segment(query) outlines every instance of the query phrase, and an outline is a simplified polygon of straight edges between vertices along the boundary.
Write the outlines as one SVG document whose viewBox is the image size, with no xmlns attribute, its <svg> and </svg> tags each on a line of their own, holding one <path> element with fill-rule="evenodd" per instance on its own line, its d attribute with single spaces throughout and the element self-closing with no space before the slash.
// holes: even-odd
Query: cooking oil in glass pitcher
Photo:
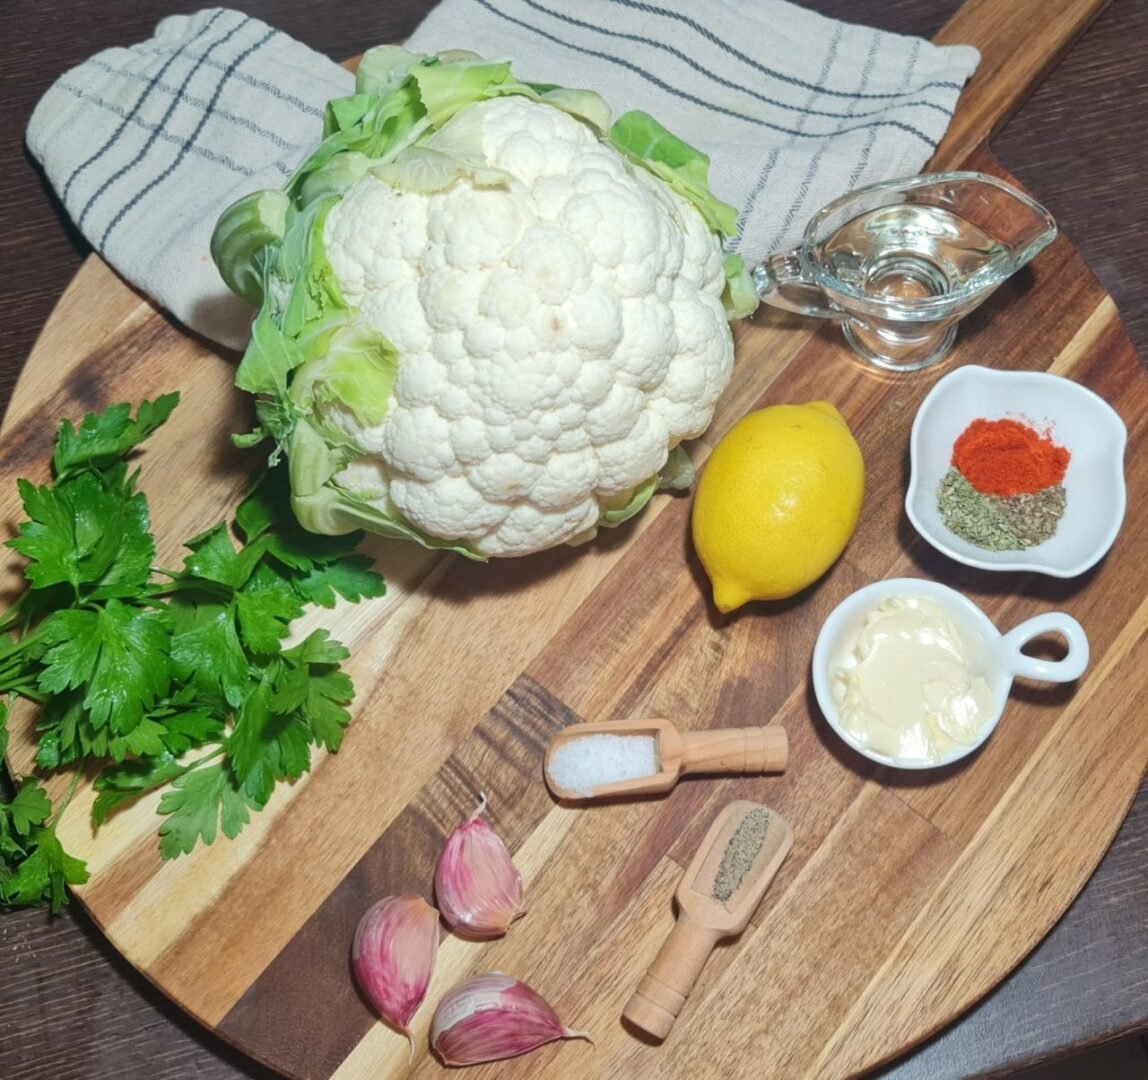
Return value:
<svg viewBox="0 0 1148 1080">
<path fill-rule="evenodd" d="M 835 278 L 866 295 L 908 301 L 944 296 L 963 288 L 992 260 L 1008 254 L 1005 246 L 967 219 L 942 207 L 916 203 L 909 203 L 871 210 L 847 222 L 823 244 L 824 263 Z"/>
<path fill-rule="evenodd" d="M 924 175 L 865 187 L 830 203 L 810 220 L 798 249 L 773 256 L 753 272 L 761 300 L 786 309 L 841 322 L 845 336 L 857 354 L 878 367 L 898 371 L 917 370 L 944 358 L 956 337 L 957 323 L 1055 238 L 1056 226 L 1048 212 L 1021 192 L 994 177 L 973 171 Z"/>
</svg>

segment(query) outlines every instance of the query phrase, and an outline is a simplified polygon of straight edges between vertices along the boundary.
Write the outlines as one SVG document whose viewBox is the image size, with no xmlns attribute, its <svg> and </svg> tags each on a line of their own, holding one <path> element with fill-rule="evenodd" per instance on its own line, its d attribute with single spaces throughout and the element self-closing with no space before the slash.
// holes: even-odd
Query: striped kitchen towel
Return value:
<svg viewBox="0 0 1148 1080">
<path fill-rule="evenodd" d="M 599 90 L 616 112 L 643 108 L 712 158 L 712 189 L 740 209 L 739 234 L 730 245 L 752 263 L 797 241 L 808 217 L 827 201 L 857 186 L 919 171 L 946 129 L 960 91 L 980 59 L 971 46 L 938 47 L 917 39 L 836 22 L 780 0 L 645 3 L 634 0 L 442 0 L 407 43 L 416 52 L 466 48 L 491 58 L 511 58 L 521 78 Z M 130 48 L 107 50 L 62 76 L 41 100 L 29 124 L 28 143 L 73 218 L 96 249 L 128 279 L 193 329 L 232 348 L 243 346 L 251 313 L 224 290 L 207 255 L 211 230 L 220 211 L 247 191 L 280 186 L 319 136 L 322 105 L 352 89 L 353 79 L 336 64 L 260 22 L 228 9 L 165 18 L 150 41 Z"/>
<path fill-rule="evenodd" d="M 163 19 L 150 40 L 131 47 L 105 50 L 65 74 L 40 99 L 28 125 L 27 141 L 69 214 L 93 247 L 125 278 L 192 329 L 233 349 L 246 346 L 253 311 L 225 288 L 209 256 L 210 237 L 221 210 L 252 190 L 281 187 L 320 137 L 326 101 L 353 92 L 354 77 L 339 65 L 264 23 L 233 10 L 219 8 Z"/>
<path fill-rule="evenodd" d="M 711 157 L 711 186 L 717 196 L 739 208 L 739 235 L 731 245 L 752 264 L 797 242 L 809 217 L 830 200 L 858 186 L 919 172 L 946 130 L 961 89 L 980 61 L 978 50 L 967 46 L 937 47 L 923 40 L 837 22 L 782 0 L 708 0 L 703 5 L 684 0 L 578 0 L 442 0 L 407 43 L 412 51 L 431 52 L 462 45 L 486 56 L 513 57 L 519 78 L 597 89 L 616 112 L 639 108 L 659 118 L 676 134 Z"/>
</svg>

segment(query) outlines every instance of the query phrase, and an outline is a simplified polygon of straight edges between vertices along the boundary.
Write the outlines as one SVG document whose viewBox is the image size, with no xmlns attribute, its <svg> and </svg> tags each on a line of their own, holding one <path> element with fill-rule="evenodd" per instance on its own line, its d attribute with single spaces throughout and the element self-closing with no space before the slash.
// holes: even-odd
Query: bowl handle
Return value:
<svg viewBox="0 0 1148 1080">
<path fill-rule="evenodd" d="M 1080 623 L 1064 612 L 1054 612 L 1040 615 L 1027 620 L 1016 627 L 1003 637 L 1005 663 L 1012 675 L 1055 683 L 1070 682 L 1080 677 L 1088 666 L 1090 654 L 1088 639 Z M 1067 644 L 1067 655 L 1056 661 L 1038 659 L 1027 655 L 1021 651 L 1028 642 L 1045 633 L 1055 633 L 1064 638 Z"/>
</svg>

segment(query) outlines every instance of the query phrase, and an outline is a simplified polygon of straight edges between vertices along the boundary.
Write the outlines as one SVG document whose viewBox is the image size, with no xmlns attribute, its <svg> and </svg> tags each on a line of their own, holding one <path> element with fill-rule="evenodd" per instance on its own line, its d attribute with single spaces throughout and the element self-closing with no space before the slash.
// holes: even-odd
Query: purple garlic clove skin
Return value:
<svg viewBox="0 0 1148 1080">
<path fill-rule="evenodd" d="M 449 991 L 439 1002 L 432 1019 L 430 1037 L 432 1049 L 447 1066 L 465 1066 L 509 1058 L 524 1054 L 552 1041 L 570 1038 L 591 1038 L 587 1033 L 567 1029 L 543 998 L 524 983 L 497 972 L 492 972 L 469 978 Z"/>
<path fill-rule="evenodd" d="M 393 1025 L 410 1039 L 409 1024 L 425 997 L 434 970 L 439 938 L 439 912 L 421 897 L 406 895 L 385 898 L 371 907 L 360 920 L 354 939 L 351 956 L 353 973 L 356 983 L 384 1020 Z"/>
<path fill-rule="evenodd" d="M 435 876 L 435 895 L 443 916 L 451 927 L 463 936 L 481 939 L 498 937 L 504 934 L 512 921 L 526 912 L 522 879 L 502 841 L 481 817 L 487 801 L 483 795 L 477 811 L 451 835 L 437 865 Z"/>
</svg>

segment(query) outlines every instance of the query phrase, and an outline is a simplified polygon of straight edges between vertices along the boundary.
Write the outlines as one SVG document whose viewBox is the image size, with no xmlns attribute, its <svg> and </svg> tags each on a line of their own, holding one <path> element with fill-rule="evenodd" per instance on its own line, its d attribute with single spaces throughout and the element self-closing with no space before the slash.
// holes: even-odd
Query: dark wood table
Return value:
<svg viewBox="0 0 1148 1080">
<path fill-rule="evenodd" d="M 992 143 L 998 158 L 1050 209 L 1111 293 L 1142 356 L 1148 356 L 1148 184 L 1148 0 L 1116 0 Z M 887 1072 L 898 1080 L 930 1080 L 1004 1072 L 1148 1028 L 1148 788 L 1145 784 L 1110 851 L 1079 898 L 1050 935 L 1006 982 L 950 1029 Z M 271 1076 L 187 1018 L 120 958 L 75 906 L 53 922 L 41 911 L 0 915 L 0 1076 L 10 1080 L 225 1078 Z M 159 17 L 201 6 L 187 0 L 125 0 L 113 5 L 93 0 L 5 0 L 0 9 L 0 286 L 0 408 L 6 406 L 27 354 L 59 295 L 88 252 L 23 148 L 23 130 L 34 103 L 55 77 L 99 49 L 146 38 Z M 333 57 L 349 56 L 374 43 L 401 39 L 411 31 L 433 0 L 342 0 L 327 5 L 310 0 L 247 0 L 243 7 Z M 809 8 L 896 31 L 931 36 L 959 5 L 955 0 L 805 0 Z M 1128 723 L 1145 723 L 1145 702 L 1129 702 Z"/>
</svg>

